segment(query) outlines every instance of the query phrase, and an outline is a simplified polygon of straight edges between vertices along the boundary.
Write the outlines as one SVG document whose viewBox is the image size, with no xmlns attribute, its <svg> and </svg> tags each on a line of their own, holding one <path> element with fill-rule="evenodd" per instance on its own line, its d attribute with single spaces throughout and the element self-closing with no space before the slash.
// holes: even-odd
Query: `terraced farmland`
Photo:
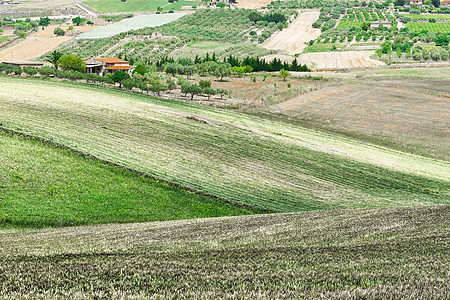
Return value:
<svg viewBox="0 0 450 300">
<path fill-rule="evenodd" d="M 0 298 L 67 299 L 99 298 L 142 299 L 344 299 L 447 299 L 450 291 L 450 206 L 433 206 L 429 207 L 341 210 L 178 221 L 81 227 L 46 230 L 22 233 L 0 232 Z"/>
<path fill-rule="evenodd" d="M 450 163 L 407 154 L 288 125 L 228 111 L 186 103 L 158 99 L 144 95 L 107 89 L 102 87 L 19 78 L 0 78 L 0 121 L 4 127 L 43 137 L 107 160 L 144 172 L 153 176 L 179 184 L 232 201 L 275 211 L 294 211 L 320 209 L 439 204 L 449 204 Z"/>
</svg>

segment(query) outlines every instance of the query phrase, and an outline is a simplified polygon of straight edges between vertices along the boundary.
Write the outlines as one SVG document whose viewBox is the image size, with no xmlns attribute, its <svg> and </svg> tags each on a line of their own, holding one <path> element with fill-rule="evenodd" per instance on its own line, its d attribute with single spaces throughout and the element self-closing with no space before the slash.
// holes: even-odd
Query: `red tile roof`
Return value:
<svg viewBox="0 0 450 300">
<path fill-rule="evenodd" d="M 112 66 L 105 68 L 108 70 L 127 70 L 135 67 L 133 66 Z"/>
<path fill-rule="evenodd" d="M 129 62 L 118 58 L 114 58 L 108 57 L 110 58 L 97 58 L 95 59 L 103 62 L 104 62 L 108 64 L 124 64 Z"/>
</svg>

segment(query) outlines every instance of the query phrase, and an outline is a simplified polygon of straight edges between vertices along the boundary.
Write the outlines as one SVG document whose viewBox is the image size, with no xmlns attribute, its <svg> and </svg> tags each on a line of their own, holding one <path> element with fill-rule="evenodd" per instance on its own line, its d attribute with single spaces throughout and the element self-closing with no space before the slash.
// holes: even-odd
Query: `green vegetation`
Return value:
<svg viewBox="0 0 450 300">
<path fill-rule="evenodd" d="M 450 23 L 443 23 L 445 22 L 437 23 L 428 23 L 412 22 L 408 22 L 406 26 L 406 28 L 410 31 L 417 32 L 421 32 L 426 30 L 431 32 L 440 33 L 450 33 Z"/>
<path fill-rule="evenodd" d="M 346 210 L 252 216 L 139 224 L 127 224 L 69 228 L 21 233 L 0 232 L 0 266 L 1 276 L 0 294 L 6 298 L 58 298 L 189 299 L 210 298 L 219 299 L 409 299 L 447 299 L 450 288 L 449 272 L 450 268 L 450 206 L 434 206 L 430 207 Z"/>
<path fill-rule="evenodd" d="M 137 222 L 237 215 L 252 213 L 252 210 L 240 208 L 224 202 L 195 194 L 142 176 L 124 169 L 106 164 L 96 159 L 86 158 L 75 152 L 55 147 L 50 144 L 1 132 L 0 137 L 0 160 L 2 167 L 0 171 L 1 184 L 0 209 L 0 228 L 9 227 L 27 227 L 38 228 L 52 226 L 69 226 L 85 224 L 118 223 Z"/>
<path fill-rule="evenodd" d="M 429 14 L 428 15 L 422 14 L 419 15 L 415 14 L 414 14 L 406 14 L 401 16 L 406 17 L 407 17 L 413 20 L 428 20 L 432 19 L 441 20 L 448 20 L 450 19 L 450 15 Z"/>
<path fill-rule="evenodd" d="M 114 0 L 91 0 L 84 2 L 84 4 L 99 12 L 104 13 L 130 12 L 132 12 L 156 11 L 158 7 L 162 7 L 167 4 L 168 4 L 168 0 L 150 0 L 152 1 L 144 0 L 129 0 L 125 2 Z"/>
<path fill-rule="evenodd" d="M 320 209 L 432 204 L 449 203 L 449 163 L 393 151 L 280 123 L 261 119 L 233 112 L 187 103 L 158 99 L 139 94 L 106 89 L 98 86 L 81 87 L 76 84 L 3 77 L 0 91 L 0 119 L 4 126 L 47 138 L 113 162 L 125 165 L 156 177 L 225 199 L 273 211 L 294 211 Z"/>
</svg>

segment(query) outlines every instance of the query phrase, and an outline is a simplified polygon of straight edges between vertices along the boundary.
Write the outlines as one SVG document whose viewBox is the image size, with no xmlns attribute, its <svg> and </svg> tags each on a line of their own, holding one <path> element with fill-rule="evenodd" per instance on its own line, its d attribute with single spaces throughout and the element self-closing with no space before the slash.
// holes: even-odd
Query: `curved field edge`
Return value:
<svg viewBox="0 0 450 300">
<path fill-rule="evenodd" d="M 84 157 L 74 151 L 57 147 L 39 140 L 22 137 L 0 131 L 0 192 L 0 227 L 13 228 L 23 227 L 32 228 L 71 226 L 86 224 L 119 223 L 139 222 L 249 214 L 258 212 L 248 208 L 238 207 L 220 200 L 196 194 L 146 177 L 142 174 L 108 164 L 97 159 Z"/>
<path fill-rule="evenodd" d="M 449 163 L 403 153 L 277 122 L 269 121 L 234 112 L 182 102 L 159 99 L 139 94 L 93 86 L 28 79 L 1 78 L 0 82 L 4 83 L 0 89 L 0 121 L 4 127 L 47 138 L 107 160 L 144 172 L 156 177 L 236 202 L 275 211 L 293 211 L 319 209 L 406 205 L 443 204 L 448 203 L 449 183 Z"/>
<path fill-rule="evenodd" d="M 385 298 L 446 299 L 450 288 L 450 238 L 450 206 L 441 206 L 340 210 L 188 220 L 132 224 L 103 225 L 42 230 L 23 233 L 0 232 L 0 298 L 16 297 L 49 298 L 68 297 L 141 298 L 149 299 L 172 298 L 214 298 L 239 299 L 246 297 L 261 299 L 274 298 L 378 299 Z"/>
</svg>

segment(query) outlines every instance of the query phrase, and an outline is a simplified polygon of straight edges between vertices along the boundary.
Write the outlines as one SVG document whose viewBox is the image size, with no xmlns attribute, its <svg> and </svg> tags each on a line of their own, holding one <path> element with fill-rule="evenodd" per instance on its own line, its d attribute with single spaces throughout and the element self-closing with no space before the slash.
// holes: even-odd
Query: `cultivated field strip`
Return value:
<svg viewBox="0 0 450 300">
<path fill-rule="evenodd" d="M 417 205 L 436 203 L 448 203 L 450 167 L 449 163 L 394 151 L 288 125 L 252 117 L 234 112 L 180 102 L 161 100 L 146 96 L 94 87 L 80 87 L 76 85 L 29 80 L 2 78 L 0 90 L 0 121 L 4 127 L 47 138 L 107 160 L 124 165 L 160 178 L 226 199 L 274 211 L 292 211 L 318 209 L 382 206 Z M 208 123 L 199 122 L 186 118 L 192 115 Z"/>
<path fill-rule="evenodd" d="M 131 224 L 120 224 L 53 229 L 25 232 L 0 232 L 0 298 L 78 298 L 199 299 L 296 299 L 300 298 L 349 299 L 448 299 L 450 287 L 450 205 L 416 207 L 340 210 L 217 218 Z"/>
</svg>

